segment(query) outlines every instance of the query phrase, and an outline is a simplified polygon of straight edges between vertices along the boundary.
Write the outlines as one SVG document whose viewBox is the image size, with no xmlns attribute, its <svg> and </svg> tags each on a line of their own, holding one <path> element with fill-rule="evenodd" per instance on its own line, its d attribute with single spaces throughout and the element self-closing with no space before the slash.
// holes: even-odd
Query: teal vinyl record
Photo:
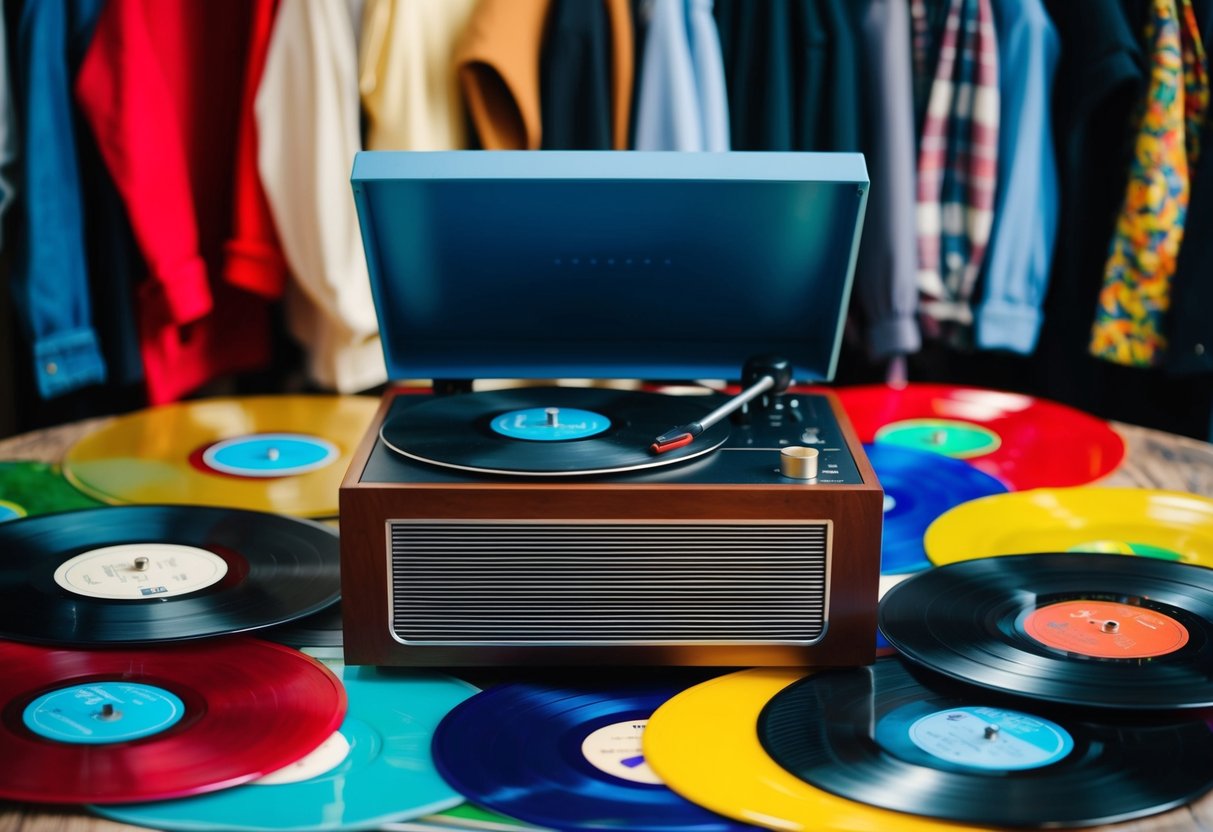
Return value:
<svg viewBox="0 0 1213 832">
<path fill-rule="evenodd" d="M 445 810 L 461 804 L 464 798 L 445 783 L 435 768 L 430 751 L 433 734 L 444 716 L 479 689 L 453 677 L 424 671 L 383 671 L 368 667 L 342 667 L 341 675 L 348 699 L 348 713 L 339 730 L 320 748 L 298 762 L 257 781 L 218 792 L 176 800 L 88 807 L 95 813 L 115 821 L 179 832 L 220 832 L 224 830 L 320 832 L 369 829 Z"/>
</svg>

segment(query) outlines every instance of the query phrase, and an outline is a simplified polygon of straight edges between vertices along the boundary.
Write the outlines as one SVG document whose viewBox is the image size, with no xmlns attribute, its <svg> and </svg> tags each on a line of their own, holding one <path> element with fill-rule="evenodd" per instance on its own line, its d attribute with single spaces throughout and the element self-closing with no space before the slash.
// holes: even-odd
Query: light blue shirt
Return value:
<svg viewBox="0 0 1213 832">
<path fill-rule="evenodd" d="M 726 89 L 719 35 L 712 13 L 712 0 L 647 0 L 640 15 L 648 20 L 637 95 L 635 150 L 726 151 L 730 148 Z"/>
<path fill-rule="evenodd" d="M 1059 36 L 1040 0 L 992 0 L 1000 55 L 1000 120 L 998 185 L 994 218 L 984 271 L 984 290 L 975 321 L 976 345 L 982 349 L 1004 349 L 1027 355 L 1034 351 L 1042 320 L 1041 308 L 1045 298 L 1057 232 L 1059 208 L 1059 184 L 1054 148 L 1050 102 L 1060 49 Z"/>
</svg>

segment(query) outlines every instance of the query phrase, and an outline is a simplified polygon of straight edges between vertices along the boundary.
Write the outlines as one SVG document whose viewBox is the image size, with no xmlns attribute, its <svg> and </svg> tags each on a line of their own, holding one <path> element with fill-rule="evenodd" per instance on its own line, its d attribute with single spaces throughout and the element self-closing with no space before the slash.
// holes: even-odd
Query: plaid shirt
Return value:
<svg viewBox="0 0 1213 832">
<path fill-rule="evenodd" d="M 992 225 L 997 169 L 999 110 L 997 43 L 990 0 L 950 0 L 923 122 L 918 161 L 917 212 L 920 304 L 924 333 L 929 337 L 966 334 L 972 323 L 971 301 Z M 929 12 L 919 8 L 914 18 L 925 21 Z M 916 36 L 916 47 L 930 39 Z M 923 6 L 927 0 L 913 0 L 913 6 Z"/>
</svg>

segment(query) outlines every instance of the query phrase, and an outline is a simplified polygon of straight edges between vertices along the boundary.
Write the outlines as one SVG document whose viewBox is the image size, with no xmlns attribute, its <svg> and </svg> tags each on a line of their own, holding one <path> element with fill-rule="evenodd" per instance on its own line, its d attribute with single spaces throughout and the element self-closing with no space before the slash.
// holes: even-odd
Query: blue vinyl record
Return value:
<svg viewBox="0 0 1213 832">
<path fill-rule="evenodd" d="M 997 479 L 965 462 L 939 454 L 882 443 L 864 444 L 864 449 L 885 491 L 884 524 L 881 558 L 881 574 L 905 574 L 930 567 L 923 545 L 923 538 L 927 528 L 935 519 L 953 507 L 973 499 L 1006 492 L 1008 488 Z"/>
<path fill-rule="evenodd" d="M 649 716 L 681 689 L 656 685 L 614 689 L 514 683 L 491 688 L 456 707 L 439 725 L 432 748 L 439 772 L 472 803 L 541 826 L 564 830 L 634 830 L 638 832 L 725 832 L 753 827 L 739 825 L 682 798 L 663 784 L 644 759 L 641 738 Z"/>
<path fill-rule="evenodd" d="M 474 686 L 445 675 L 423 672 L 384 673 L 373 668 L 343 668 L 341 674 L 348 698 L 348 713 L 339 730 L 322 747 L 293 765 L 251 783 L 216 792 L 174 800 L 89 807 L 93 811 L 112 820 L 153 828 L 186 832 L 313 830 L 362 830 L 450 808 L 464 801 L 435 771 L 429 745 L 439 722 L 450 710 L 478 691 Z"/>
</svg>

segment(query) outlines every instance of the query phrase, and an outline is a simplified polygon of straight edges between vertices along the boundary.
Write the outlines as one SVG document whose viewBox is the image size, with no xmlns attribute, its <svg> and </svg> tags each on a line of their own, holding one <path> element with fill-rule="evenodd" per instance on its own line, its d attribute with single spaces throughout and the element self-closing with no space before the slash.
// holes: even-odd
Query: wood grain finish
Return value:
<svg viewBox="0 0 1213 832">
<path fill-rule="evenodd" d="M 615 664 L 634 665 L 780 666 L 864 664 L 873 660 L 883 494 L 860 443 L 834 396 L 827 395 L 864 482 L 856 485 L 832 485 L 775 483 L 755 485 L 541 481 L 524 477 L 515 482 L 479 482 L 469 475 L 468 482 L 452 484 L 362 482 L 361 477 L 394 394 L 389 393 L 350 467 L 340 493 L 343 602 L 346 662 L 353 664 L 424 666 Z M 405 645 L 392 636 L 389 626 L 389 586 L 388 521 L 408 519 L 433 521 L 472 520 L 664 523 L 675 521 L 737 521 L 743 523 L 828 520 L 833 524 L 828 626 L 825 636 L 813 645 L 656 645 L 495 648 Z"/>
</svg>

